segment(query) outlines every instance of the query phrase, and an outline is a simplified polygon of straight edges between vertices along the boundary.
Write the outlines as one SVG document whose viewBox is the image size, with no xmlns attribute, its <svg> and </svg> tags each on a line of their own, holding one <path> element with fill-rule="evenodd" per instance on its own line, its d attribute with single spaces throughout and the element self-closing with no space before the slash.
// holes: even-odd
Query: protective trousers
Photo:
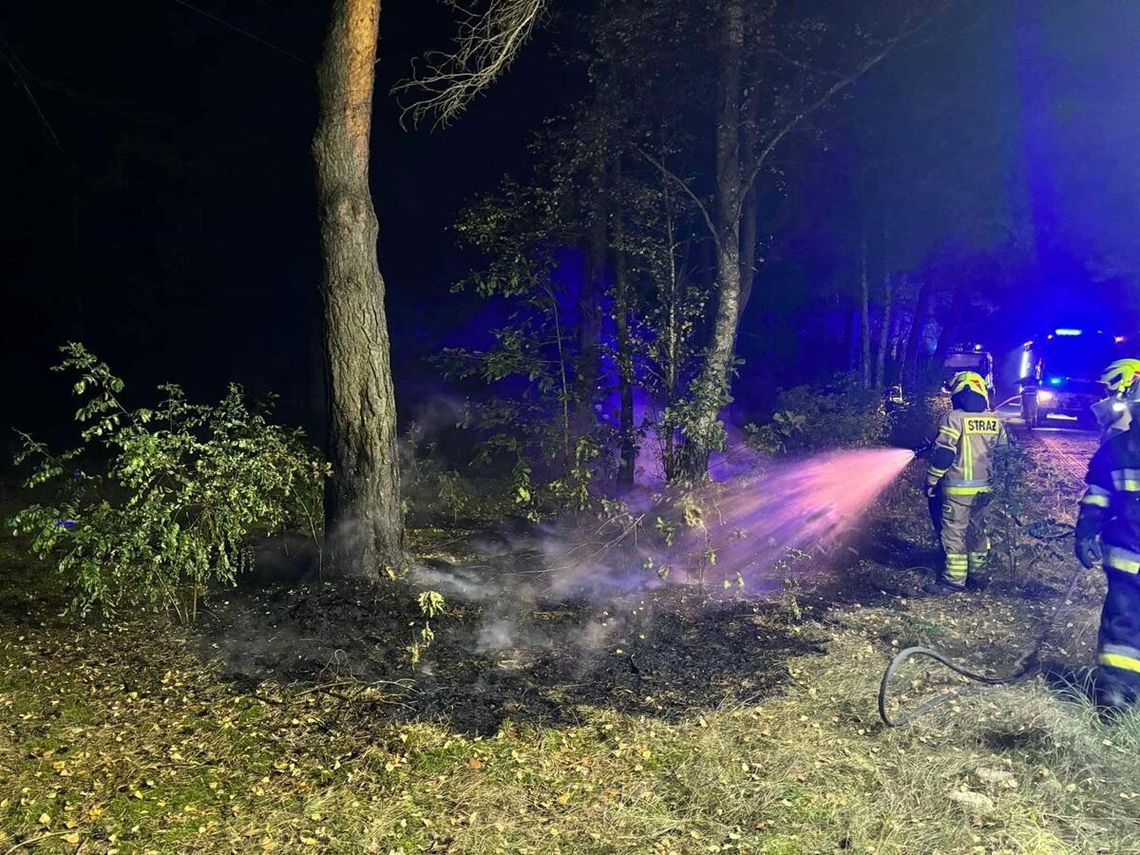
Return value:
<svg viewBox="0 0 1140 855">
<path fill-rule="evenodd" d="M 1096 681 L 1097 701 L 1103 706 L 1120 708 L 1134 706 L 1140 698 L 1140 581 L 1136 574 L 1106 568 L 1108 590 L 1102 612 L 1098 641 L 1099 670 Z"/>
<path fill-rule="evenodd" d="M 945 557 L 945 566 L 943 579 L 947 584 L 964 587 L 969 573 L 981 569 L 988 557 L 990 545 L 985 526 L 985 512 L 989 502 L 989 494 L 984 492 L 969 494 L 954 494 L 944 495 L 942 501 L 942 523 L 940 537 Z"/>
</svg>

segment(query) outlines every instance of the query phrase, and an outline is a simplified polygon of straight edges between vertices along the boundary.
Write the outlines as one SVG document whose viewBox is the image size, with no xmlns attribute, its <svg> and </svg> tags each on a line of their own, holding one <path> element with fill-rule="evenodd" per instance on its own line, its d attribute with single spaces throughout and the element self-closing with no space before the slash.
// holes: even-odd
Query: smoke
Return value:
<svg viewBox="0 0 1140 855">
<path fill-rule="evenodd" d="M 480 603 L 492 600 L 502 595 L 502 588 L 479 574 L 477 566 L 454 566 L 446 570 L 418 566 L 413 572 L 413 580 L 416 584 L 439 592 L 448 597 L 472 603 Z"/>
<path fill-rule="evenodd" d="M 414 582 L 439 591 L 451 600 L 479 606 L 482 616 L 475 643 L 477 653 L 491 654 L 514 649 L 542 650 L 557 645 L 571 645 L 587 657 L 601 650 L 628 629 L 630 605 L 648 590 L 668 585 L 702 585 L 708 592 L 744 590 L 752 594 L 774 590 L 803 566 L 812 567 L 852 533 L 876 499 L 913 459 L 913 452 L 899 449 L 857 450 L 824 454 L 801 460 L 773 464 L 741 448 L 713 462 L 714 483 L 687 493 L 641 491 L 626 498 L 626 512 L 602 519 L 573 520 L 523 533 L 504 534 L 502 542 L 476 545 L 486 562 L 479 566 L 437 564 L 415 570 Z M 570 635 L 554 626 L 542 629 L 533 617 L 536 611 L 569 605 L 590 611 Z"/>
<path fill-rule="evenodd" d="M 743 587 L 755 594 L 780 586 L 792 566 L 828 554 L 856 529 L 869 507 L 914 457 L 908 449 L 863 449 L 825 454 L 775 465 L 740 447 L 712 462 L 713 484 L 685 494 L 643 491 L 626 497 L 626 512 L 607 519 L 570 522 L 507 538 L 507 551 L 523 558 L 523 567 L 508 571 L 492 585 L 482 573 L 461 569 L 421 573 L 424 581 L 471 602 L 518 600 L 520 593 L 527 602 L 576 600 L 601 605 L 663 585 L 701 585 L 711 589 Z"/>
<path fill-rule="evenodd" d="M 480 653 L 496 652 L 518 646 L 519 631 L 518 622 L 508 617 L 502 617 L 484 622 L 477 635 L 476 651 Z"/>
</svg>

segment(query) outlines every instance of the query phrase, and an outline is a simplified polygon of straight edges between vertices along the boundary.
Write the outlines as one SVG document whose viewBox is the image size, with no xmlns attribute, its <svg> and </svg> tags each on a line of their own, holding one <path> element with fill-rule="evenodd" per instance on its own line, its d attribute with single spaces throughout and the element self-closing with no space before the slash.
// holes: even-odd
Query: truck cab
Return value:
<svg viewBox="0 0 1140 855">
<path fill-rule="evenodd" d="M 945 358 L 941 370 L 941 382 L 945 389 L 955 374 L 964 371 L 972 371 L 982 376 L 985 381 L 991 405 L 995 403 L 994 375 L 994 362 L 992 354 L 984 349 L 981 344 L 965 344 L 952 347 Z"/>
<path fill-rule="evenodd" d="M 1020 357 L 1019 386 L 1021 397 L 1021 415 L 1029 429 L 1044 425 L 1049 418 L 1074 422 L 1081 427 L 1095 427 L 1095 422 L 1091 407 L 1105 395 L 1099 379 L 1104 369 L 1117 355 L 1116 339 L 1100 330 L 1092 331 L 1076 328 L 1058 328 L 1023 344 Z"/>
</svg>

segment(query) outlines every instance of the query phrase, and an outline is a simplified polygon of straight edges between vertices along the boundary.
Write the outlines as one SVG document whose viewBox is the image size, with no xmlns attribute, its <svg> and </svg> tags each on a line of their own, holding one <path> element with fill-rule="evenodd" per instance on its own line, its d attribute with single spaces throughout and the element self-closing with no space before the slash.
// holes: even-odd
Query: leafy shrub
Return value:
<svg viewBox="0 0 1140 855">
<path fill-rule="evenodd" d="M 996 559 L 1005 565 L 1005 571 L 1014 579 L 1020 567 L 1026 582 L 1032 579 L 1030 575 L 1041 556 L 1056 549 L 1058 545 L 1056 541 L 1042 541 L 1030 536 L 1030 524 L 1041 521 L 1048 508 L 1036 462 L 1027 449 L 1012 441 L 1009 447 L 995 451 L 991 479 L 993 490 L 989 497 L 988 526 Z"/>
<path fill-rule="evenodd" d="M 199 595 L 210 582 L 231 582 L 252 563 L 251 536 L 285 525 L 299 525 L 315 537 L 321 516 L 320 495 L 327 468 L 298 432 L 269 423 L 263 411 L 250 411 L 238 386 L 231 385 L 225 397 L 214 405 L 190 403 L 178 385 L 159 386 L 163 397 L 156 409 L 128 409 L 118 398 L 125 384 L 80 344 L 66 344 L 64 362 L 54 370 L 79 374 L 72 391 L 84 401 L 75 418 L 84 425 L 80 447 L 57 454 L 27 435 L 15 461 L 35 466 L 25 486 L 57 485 L 54 501 L 29 506 L 8 521 L 14 532 L 31 536 L 30 550 L 42 558 L 55 557 L 57 567 L 76 592 L 72 606 L 83 614 L 95 606 L 109 614 L 121 607 L 166 606 L 185 618 L 194 616 Z M 96 475 L 84 460 L 105 459 L 104 475 Z"/>
<path fill-rule="evenodd" d="M 765 453 L 800 453 L 838 448 L 866 447 L 882 443 L 886 435 L 888 422 L 881 392 L 877 390 L 863 390 L 850 376 L 842 375 L 829 384 L 821 386 L 799 386 L 780 392 L 771 419 L 763 424 L 746 426 L 750 444 Z"/>
</svg>

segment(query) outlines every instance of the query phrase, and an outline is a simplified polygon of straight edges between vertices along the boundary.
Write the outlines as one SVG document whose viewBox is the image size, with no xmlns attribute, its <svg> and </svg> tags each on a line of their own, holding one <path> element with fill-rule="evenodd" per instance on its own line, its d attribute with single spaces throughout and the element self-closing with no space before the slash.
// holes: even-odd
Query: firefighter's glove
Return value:
<svg viewBox="0 0 1140 855">
<path fill-rule="evenodd" d="M 1091 569 L 1102 560 L 1103 556 L 1102 548 L 1098 536 L 1078 537 L 1075 543 L 1075 556 L 1085 569 Z"/>
<path fill-rule="evenodd" d="M 938 483 L 927 483 L 925 490 L 925 494 L 928 499 L 934 499 L 938 497 Z"/>
</svg>

